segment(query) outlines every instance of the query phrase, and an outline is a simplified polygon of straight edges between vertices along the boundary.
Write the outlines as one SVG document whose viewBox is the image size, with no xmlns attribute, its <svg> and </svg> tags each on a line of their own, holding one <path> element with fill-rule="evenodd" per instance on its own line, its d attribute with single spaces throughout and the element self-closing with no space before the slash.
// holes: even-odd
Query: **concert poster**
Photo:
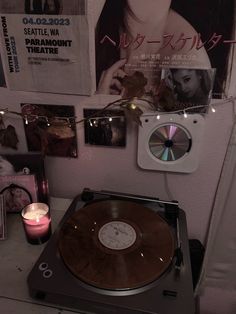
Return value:
<svg viewBox="0 0 236 314">
<path fill-rule="evenodd" d="M 90 35 L 91 29 L 88 17 L 87 0 L 10 0 L 1 0 L 0 5 L 1 22 L 0 25 L 0 35 L 2 47 L 2 56 L 9 89 L 14 90 L 32 91 L 56 93 L 68 94 L 89 95 L 94 92 L 94 87 L 92 71 L 92 56 L 90 52 Z"/>
</svg>

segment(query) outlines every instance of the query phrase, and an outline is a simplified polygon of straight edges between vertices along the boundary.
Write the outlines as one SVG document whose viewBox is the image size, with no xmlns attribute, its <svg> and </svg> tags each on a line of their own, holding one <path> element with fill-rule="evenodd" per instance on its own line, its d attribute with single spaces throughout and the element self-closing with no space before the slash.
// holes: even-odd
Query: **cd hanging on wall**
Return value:
<svg viewBox="0 0 236 314">
<path fill-rule="evenodd" d="M 199 156 L 200 144 L 203 134 L 204 123 L 205 121 L 203 116 L 199 114 L 190 114 L 187 119 L 182 116 L 184 115 L 174 114 L 169 114 L 161 117 L 161 119 L 157 119 L 157 116 L 152 113 L 141 116 L 142 125 L 139 129 L 138 148 L 138 164 L 142 169 L 176 172 L 190 173 L 196 170 L 199 162 Z"/>
<path fill-rule="evenodd" d="M 149 139 L 149 147 L 150 151 L 157 159 L 168 162 L 177 160 L 181 158 L 190 151 L 192 141 L 191 136 L 188 132 L 178 125 L 173 123 L 171 123 L 162 125 L 155 130 L 151 135 Z"/>
</svg>

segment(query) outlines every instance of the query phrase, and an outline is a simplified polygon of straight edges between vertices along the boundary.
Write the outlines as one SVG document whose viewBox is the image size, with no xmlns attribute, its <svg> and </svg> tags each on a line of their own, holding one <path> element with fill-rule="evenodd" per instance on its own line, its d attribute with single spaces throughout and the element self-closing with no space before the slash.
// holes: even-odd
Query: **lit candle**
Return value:
<svg viewBox="0 0 236 314">
<path fill-rule="evenodd" d="M 48 240 L 51 234 L 51 220 L 48 205 L 43 203 L 31 203 L 24 208 L 21 213 L 26 237 L 29 243 L 34 244 L 39 244 L 43 243 Z"/>
</svg>

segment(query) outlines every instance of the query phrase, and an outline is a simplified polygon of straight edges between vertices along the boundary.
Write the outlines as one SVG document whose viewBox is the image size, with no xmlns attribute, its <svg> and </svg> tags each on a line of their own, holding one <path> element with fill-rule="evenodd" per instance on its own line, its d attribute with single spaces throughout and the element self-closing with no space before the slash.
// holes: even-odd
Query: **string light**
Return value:
<svg viewBox="0 0 236 314">
<path fill-rule="evenodd" d="M 70 118 L 67 118 L 66 120 L 67 122 L 69 127 L 71 128 L 72 127 Z"/>
<path fill-rule="evenodd" d="M 108 122 L 112 122 L 112 120 L 113 120 L 110 116 L 108 120 L 110 121 Z"/>
<path fill-rule="evenodd" d="M 21 117 L 25 120 L 25 124 L 29 124 L 29 121 L 41 120 L 45 120 L 46 124 L 49 126 L 55 124 L 52 120 L 50 124 L 47 116 L 28 114 L 30 115 L 26 115 L 19 112 L 9 110 L 7 109 L 0 109 L 0 114 L 2 115 L 11 114 L 16 115 Z M 138 105 L 131 103 L 132 99 L 119 99 L 108 104 L 103 108 L 99 110 L 100 114 L 105 113 L 107 109 L 113 106 L 119 106 L 120 108 L 124 108 L 128 107 L 132 109 L 137 109 Z M 90 126 L 92 124 L 91 119 L 102 119 L 107 118 L 105 115 L 97 117 L 97 113 L 90 116 L 77 121 L 76 122 L 76 117 L 62 117 L 54 116 L 53 119 L 62 120 L 66 120 L 69 126 L 71 127 L 71 120 L 75 124 L 81 123 L 87 121 L 89 121 Z M 156 117 L 156 119 L 160 120 L 162 115 L 175 114 L 183 114 L 186 119 L 188 116 L 187 112 L 190 111 L 192 112 L 193 110 L 198 109 L 206 108 L 206 105 L 198 105 L 196 106 L 191 106 L 186 108 L 173 111 L 164 112 L 159 112 Z M 215 107 L 219 105 L 225 104 L 229 102 L 235 102 L 236 97 L 231 97 L 224 99 L 224 101 L 211 104 L 209 106 L 214 114 L 216 111 Z M 154 112 L 158 110 L 154 108 L 154 104 L 149 101 L 145 99 L 140 98 L 135 101 L 145 101 L 153 109 L 150 111 Z M 122 116 L 113 116 L 109 118 L 109 122 L 111 118 L 112 119 L 117 118 L 121 119 Z"/>
<path fill-rule="evenodd" d="M 26 115 L 25 118 L 25 124 L 28 125 L 29 121 L 28 123 L 28 119 Z"/>
<path fill-rule="evenodd" d="M 130 106 L 131 109 L 135 110 L 137 108 L 137 104 L 136 106 L 133 102 Z"/>
<path fill-rule="evenodd" d="M 211 104 L 211 110 L 214 114 L 216 111 L 216 110 Z"/>
</svg>

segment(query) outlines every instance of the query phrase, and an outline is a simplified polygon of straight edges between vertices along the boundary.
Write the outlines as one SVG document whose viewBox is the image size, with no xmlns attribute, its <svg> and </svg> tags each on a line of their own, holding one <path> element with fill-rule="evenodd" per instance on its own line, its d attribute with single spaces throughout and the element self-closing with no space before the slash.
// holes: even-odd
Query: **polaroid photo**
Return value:
<svg viewBox="0 0 236 314">
<path fill-rule="evenodd" d="M 164 104 L 162 110 L 165 111 L 176 111 L 181 110 L 188 109 L 188 113 L 204 113 L 208 112 L 208 108 L 212 97 L 212 92 L 214 83 L 215 73 L 215 69 L 205 69 L 183 68 L 166 68 L 162 70 L 162 81 L 164 81 L 166 91 L 168 91 L 171 97 L 172 101 Z M 189 108 L 193 107 L 193 109 L 189 109 Z"/>
<path fill-rule="evenodd" d="M 78 154 L 77 149 L 77 138 L 76 134 L 75 111 L 74 106 L 58 105 L 53 105 L 22 103 L 21 106 L 22 115 L 25 117 L 24 124 L 26 139 L 29 152 L 41 152 L 45 155 L 52 156 L 73 158 L 77 158 Z M 27 117 L 27 123 L 25 122 Z"/>
<path fill-rule="evenodd" d="M 98 109 L 84 109 L 84 118 L 86 119 L 84 123 L 85 139 L 85 144 L 106 146 L 113 147 L 124 147 L 126 144 L 126 119 L 122 110 L 107 110 L 103 112 Z"/>
</svg>

